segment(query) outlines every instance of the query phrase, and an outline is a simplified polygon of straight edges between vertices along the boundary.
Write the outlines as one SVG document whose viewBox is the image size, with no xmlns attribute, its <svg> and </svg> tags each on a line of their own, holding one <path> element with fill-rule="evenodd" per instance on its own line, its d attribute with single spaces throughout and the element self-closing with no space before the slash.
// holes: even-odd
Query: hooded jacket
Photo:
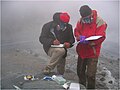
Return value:
<svg viewBox="0 0 120 90">
<path fill-rule="evenodd" d="M 55 13 L 53 16 L 53 21 L 47 23 L 43 25 L 41 34 L 39 38 L 39 40 L 43 45 L 43 47 L 46 53 L 48 54 L 48 51 L 51 46 L 52 45 L 54 40 L 57 38 L 60 42 L 62 44 L 65 42 L 69 42 L 70 43 L 70 47 L 74 46 L 72 45 L 75 41 L 73 33 L 72 25 L 68 24 L 67 23 L 66 28 L 63 32 L 62 30 L 56 33 L 55 34 L 56 28 L 56 26 L 60 24 L 60 20 L 59 16 L 60 18 L 60 13 Z M 54 30 L 55 35 L 55 37 L 51 31 L 52 30 Z M 67 49 L 65 49 L 66 51 L 67 53 Z"/>
<path fill-rule="evenodd" d="M 81 44 L 79 43 L 76 48 L 76 50 L 78 54 L 82 59 L 87 58 L 97 58 L 99 56 L 102 42 L 104 41 L 106 37 L 106 33 L 105 33 L 107 26 L 107 25 L 99 16 L 98 18 L 97 12 L 96 10 L 92 10 L 93 15 L 92 13 L 92 15 L 93 21 L 89 24 L 82 23 L 81 19 L 78 21 L 76 26 L 74 30 L 74 33 L 75 37 L 79 37 L 81 35 L 88 37 L 93 36 L 100 36 L 98 35 L 102 36 L 101 38 L 96 40 L 91 41 L 90 40 L 88 44 Z"/>
</svg>

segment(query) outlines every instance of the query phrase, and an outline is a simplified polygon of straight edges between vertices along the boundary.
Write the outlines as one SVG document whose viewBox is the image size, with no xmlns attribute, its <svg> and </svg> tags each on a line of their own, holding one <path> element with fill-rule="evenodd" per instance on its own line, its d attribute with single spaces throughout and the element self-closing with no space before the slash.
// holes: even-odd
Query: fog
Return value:
<svg viewBox="0 0 120 90">
<path fill-rule="evenodd" d="M 3 0 L 1 3 L 1 36 L 2 48 L 7 48 L 8 46 L 13 47 L 17 47 L 18 49 L 20 44 L 22 47 L 22 48 L 26 48 L 29 46 L 24 47 L 24 46 L 21 45 L 28 44 L 30 45 L 30 44 L 34 47 L 38 47 L 41 45 L 38 40 L 41 30 L 42 26 L 46 23 L 52 20 L 53 14 L 60 11 L 63 12 L 68 12 L 70 15 L 70 23 L 72 24 L 73 28 L 73 30 L 75 26 L 80 17 L 79 10 L 80 6 L 84 5 L 85 4 L 89 5 L 91 8 L 97 10 L 99 16 L 101 17 L 107 22 L 108 26 L 107 30 L 106 31 L 107 36 L 106 39 L 103 44 L 103 49 L 113 54 L 117 54 L 117 58 L 118 56 L 118 52 L 119 52 L 118 48 L 119 46 L 118 42 L 119 38 L 119 1 L 54 1 L 20 1 L 20 0 L 16 2 L 14 1 L 7 1 Z"/>
</svg>

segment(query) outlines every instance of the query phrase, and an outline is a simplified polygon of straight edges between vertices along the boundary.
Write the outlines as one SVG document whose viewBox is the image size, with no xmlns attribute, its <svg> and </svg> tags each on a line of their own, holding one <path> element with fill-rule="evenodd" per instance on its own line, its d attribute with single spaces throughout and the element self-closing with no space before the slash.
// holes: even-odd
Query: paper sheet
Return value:
<svg viewBox="0 0 120 90">
<path fill-rule="evenodd" d="M 78 83 L 71 83 L 70 86 L 69 90 L 80 90 L 80 84 Z"/>
<path fill-rule="evenodd" d="M 101 38 L 103 36 L 91 36 L 85 39 L 86 40 L 95 40 Z"/>
<path fill-rule="evenodd" d="M 76 42 L 71 45 L 75 45 L 81 42 L 79 41 Z"/>
<path fill-rule="evenodd" d="M 64 47 L 64 44 L 60 44 L 58 45 L 51 45 L 51 47 Z"/>
<path fill-rule="evenodd" d="M 102 37 L 103 36 L 91 36 L 85 39 L 86 40 L 96 40 Z M 78 42 L 73 43 L 73 45 L 80 43 L 80 41 L 76 41 Z"/>
</svg>

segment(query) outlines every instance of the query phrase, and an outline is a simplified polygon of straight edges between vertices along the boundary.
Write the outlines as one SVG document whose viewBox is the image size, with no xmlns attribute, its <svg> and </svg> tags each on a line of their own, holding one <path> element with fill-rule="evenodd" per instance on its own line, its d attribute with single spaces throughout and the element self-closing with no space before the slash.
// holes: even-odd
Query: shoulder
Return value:
<svg viewBox="0 0 120 90">
<path fill-rule="evenodd" d="M 76 28 L 81 28 L 83 25 L 82 20 L 81 22 L 81 18 L 77 21 Z"/>
<path fill-rule="evenodd" d="M 73 26 L 71 24 L 67 24 L 68 29 L 71 29 L 72 31 Z"/>
<path fill-rule="evenodd" d="M 50 27 L 50 25 L 51 25 L 53 21 L 51 21 L 49 22 L 44 24 L 43 27 Z"/>
<path fill-rule="evenodd" d="M 70 27 L 72 27 L 72 25 L 70 24 L 67 25 Z"/>
<path fill-rule="evenodd" d="M 54 28 L 57 24 L 53 21 L 51 21 L 43 25 L 44 28 Z"/>
<path fill-rule="evenodd" d="M 97 27 L 101 26 L 101 25 L 105 24 L 105 21 L 99 16 L 97 16 L 96 21 Z"/>
<path fill-rule="evenodd" d="M 43 29 L 48 29 L 54 27 L 55 25 L 54 21 L 49 21 L 51 22 L 46 23 L 43 25 Z"/>
</svg>

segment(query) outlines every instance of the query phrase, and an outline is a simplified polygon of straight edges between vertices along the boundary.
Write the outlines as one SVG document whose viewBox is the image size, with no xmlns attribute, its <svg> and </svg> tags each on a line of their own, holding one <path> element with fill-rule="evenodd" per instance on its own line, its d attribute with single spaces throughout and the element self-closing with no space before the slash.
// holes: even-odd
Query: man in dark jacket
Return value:
<svg viewBox="0 0 120 90">
<path fill-rule="evenodd" d="M 73 34 L 73 30 L 71 25 L 69 24 L 70 16 L 69 17 L 68 13 L 64 13 L 58 12 L 53 15 L 53 21 L 47 23 L 43 25 L 42 31 L 40 37 L 39 36 L 39 40 L 43 45 L 43 47 L 48 56 L 52 57 L 50 59 L 50 60 L 49 64 L 46 66 L 43 72 L 45 73 L 43 74 L 50 74 L 51 70 L 53 70 L 57 65 L 57 69 L 58 73 L 59 74 L 63 75 L 65 70 L 65 66 L 66 58 L 65 60 L 67 53 L 67 49 L 73 46 L 72 44 L 76 41 L 75 40 Z M 57 45 L 56 46 L 58 45 L 62 45 L 62 47 L 51 47 L 53 46 Z"/>
</svg>

